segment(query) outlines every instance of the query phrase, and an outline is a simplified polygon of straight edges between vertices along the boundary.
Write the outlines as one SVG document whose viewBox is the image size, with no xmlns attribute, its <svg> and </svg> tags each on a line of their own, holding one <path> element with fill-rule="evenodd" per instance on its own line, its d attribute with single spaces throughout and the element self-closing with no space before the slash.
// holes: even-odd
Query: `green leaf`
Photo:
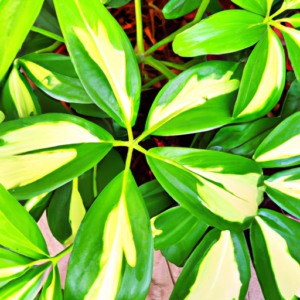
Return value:
<svg viewBox="0 0 300 300">
<path fill-rule="evenodd" d="M 266 300 L 283 299 L 288 299 L 292 300 L 297 299 L 295 296 L 300 297 L 300 255 L 299 240 L 300 224 L 296 221 L 276 212 L 268 210 L 260 210 L 251 228 L 251 242 L 253 250 L 255 268 L 264 296 Z"/>
<path fill-rule="evenodd" d="M 106 4 L 108 7 L 115 8 L 121 7 L 129 3 L 131 1 L 129 0 L 110 0 L 109 3 Z"/>
<path fill-rule="evenodd" d="M 139 106 L 141 86 L 140 74 L 134 52 L 127 36 L 119 24 L 102 3 L 98 0 L 92 0 L 87 2 L 83 0 L 54 0 L 56 9 L 70 55 L 80 79 L 88 94 L 98 106 L 122 126 L 128 128 L 135 123 Z"/>
<path fill-rule="evenodd" d="M 5 285 L 0 289 L 0 299 L 15 299 L 30 300 L 35 298 L 42 286 L 43 282 L 43 277 L 46 271 L 50 267 L 50 263 L 38 267 L 30 270 L 21 277 L 17 279 L 11 281 Z"/>
<path fill-rule="evenodd" d="M 242 124 L 229 126 L 221 128 L 207 147 L 207 149 L 212 150 L 220 151 L 245 156 L 250 158 L 254 155 L 255 151 L 261 143 L 274 128 L 275 126 L 279 124 L 281 120 L 278 118 L 264 118 L 248 123 Z"/>
<path fill-rule="evenodd" d="M 263 39 L 259 42 L 250 56 L 245 68 L 237 101 L 234 108 L 233 117 L 238 119 L 240 122 L 244 122 L 253 120 L 263 116 L 273 109 L 280 99 L 285 85 L 285 57 L 283 48 L 278 37 L 271 28 L 269 28 Z"/>
<path fill-rule="evenodd" d="M 267 28 L 267 26 L 264 22 L 264 18 L 249 12 L 240 10 L 227 10 L 215 14 L 180 34 L 177 35 L 173 43 L 173 51 L 183 57 L 192 57 L 209 54 L 219 54 L 230 53 L 250 47 L 259 41 Z"/>
<path fill-rule="evenodd" d="M 35 89 L 34 92 L 37 98 L 41 108 L 43 114 L 48 113 L 58 113 L 71 114 L 69 110 L 65 107 L 64 108 L 63 104 L 58 101 L 56 101 L 53 99 L 47 96 L 45 93 L 38 89 Z"/>
<path fill-rule="evenodd" d="M 53 1 L 50 5 L 45 1 L 43 6 L 37 19 L 34 25 L 50 32 L 58 35 L 62 37 L 61 29 L 60 29 L 56 16 L 53 4 Z"/>
<path fill-rule="evenodd" d="M 86 116 L 88 116 L 100 118 L 109 118 L 109 116 L 95 104 L 87 104 L 71 103 L 70 106 L 73 109 L 79 114 Z"/>
<path fill-rule="evenodd" d="M 161 252 L 166 259 L 172 263 L 179 267 L 184 267 L 182 266 L 186 263 L 185 262 L 196 246 L 197 244 L 205 233 L 208 227 L 209 226 L 200 221 L 192 231 L 191 231 L 186 235 L 184 237 L 181 241 L 167 248 L 161 250 Z"/>
<path fill-rule="evenodd" d="M 217 13 L 223 10 L 223 9 L 218 0 L 211 0 L 209 3 L 208 8 L 207 6 L 207 11 L 213 14 Z"/>
<path fill-rule="evenodd" d="M 22 254 L 31 258 L 40 259 L 48 257 L 49 255 L 45 241 L 35 221 L 18 201 L 11 196 L 0 183 L 0 237 L 1 245 L 10 249 L 18 253 Z"/>
<path fill-rule="evenodd" d="M 65 300 L 88 299 L 103 299 L 107 300 L 118 299 L 145 299 L 151 280 L 153 257 L 153 247 L 149 217 L 144 202 L 132 175 L 129 170 L 121 173 L 107 185 L 89 210 L 80 228 L 76 238 L 68 269 L 65 292 Z"/>
<path fill-rule="evenodd" d="M 269 15 L 270 11 L 272 6 L 273 0 L 253 0 L 249 1 L 239 0 L 232 0 L 232 2 L 245 9 L 251 12 L 261 15 L 265 17 L 265 16 Z"/>
<path fill-rule="evenodd" d="M 27 201 L 24 206 L 24 207 L 30 214 L 35 220 L 37 223 L 41 217 L 48 206 L 50 202 L 51 194 L 52 193 L 45 193 L 38 196 L 32 198 L 28 200 Z"/>
<path fill-rule="evenodd" d="M 265 181 L 266 191 L 268 195 L 277 205 L 294 216 L 300 219 L 300 189 L 299 185 L 300 177 L 300 168 L 296 168 L 287 170 L 276 173 L 271 176 Z"/>
<path fill-rule="evenodd" d="M 235 63 L 219 61 L 210 61 L 191 68 L 178 76 L 167 84 L 160 92 L 156 98 L 152 106 L 148 116 L 145 128 L 146 132 L 156 135 L 178 135 L 210 130 L 233 122 L 231 116 L 236 96 L 235 92 L 239 86 L 239 81 L 236 79 L 231 79 L 237 66 Z"/>
<path fill-rule="evenodd" d="M 284 0 L 284 4 L 283 2 L 282 8 L 284 8 L 286 10 L 299 9 L 300 7 L 300 0 Z"/>
<path fill-rule="evenodd" d="M 295 28 L 299 28 L 300 26 L 300 14 L 298 13 L 294 15 L 289 18 L 285 19 L 285 21 L 289 23 L 295 27 Z"/>
<path fill-rule="evenodd" d="M 262 168 L 271 168 L 284 167 L 298 165 L 300 161 L 300 151 L 299 147 L 300 137 L 300 112 L 296 112 L 291 116 L 286 119 L 275 128 L 266 138 L 258 148 L 255 153 L 253 158 L 257 161 Z"/>
<path fill-rule="evenodd" d="M 146 183 L 140 186 L 139 189 L 142 195 L 146 205 L 150 218 L 151 218 L 157 215 L 174 204 L 175 204 L 174 200 L 170 197 L 157 180 L 153 180 L 151 181 Z"/>
<path fill-rule="evenodd" d="M 0 123 L 2 123 L 4 121 L 5 117 L 4 113 L 1 111 L 0 112 Z"/>
<path fill-rule="evenodd" d="M 299 55 L 296 55 L 299 53 L 300 49 L 300 32 L 297 30 L 290 28 L 282 26 L 280 28 L 285 40 L 289 56 L 296 76 L 299 81 L 300 79 L 300 65 L 299 67 L 300 62 Z"/>
<path fill-rule="evenodd" d="M 112 149 L 106 156 L 97 166 L 96 180 L 97 190 L 98 194 L 102 192 L 105 187 L 119 174 L 124 170 L 125 165 L 123 160 L 121 156 L 116 150 Z"/>
<path fill-rule="evenodd" d="M 2 81 L 5 75 L 16 56 L 22 45 L 25 39 L 36 19 L 41 9 L 44 0 L 38 0 L 34 1 L 34 3 L 30 0 L 0 0 L 0 13 L 1 17 L 0 24 L 1 31 L 0 42 L 0 63 L 1 67 L 0 72 L 0 82 Z"/>
<path fill-rule="evenodd" d="M 43 288 L 40 298 L 40 300 L 63 300 L 60 276 L 58 267 L 55 265 L 48 276 Z"/>
<path fill-rule="evenodd" d="M 206 235 L 203 240 L 190 257 L 184 267 L 176 283 L 173 291 L 169 300 L 180 300 L 184 299 L 188 300 L 197 299 L 201 294 L 201 300 L 222 299 L 228 299 L 244 300 L 246 296 L 251 275 L 250 266 L 250 259 L 245 239 L 242 233 L 237 234 L 226 231 L 221 232 L 215 229 Z"/>
<path fill-rule="evenodd" d="M 152 227 L 152 231 L 154 239 L 154 249 L 159 250 L 167 248 L 172 246 L 180 242 L 194 230 L 201 221 L 181 206 L 179 206 L 170 209 L 153 218 L 151 221 Z M 208 225 L 205 225 L 207 230 Z"/>
<path fill-rule="evenodd" d="M 150 149 L 147 156 L 147 160 L 156 178 L 170 195 L 175 200 L 192 214 L 196 216 L 202 221 L 212 226 L 222 229 L 228 229 L 235 232 L 246 229 L 250 224 L 256 214 L 258 203 L 261 202 L 262 194 L 261 187 L 262 171 L 256 163 L 246 158 L 216 151 L 190 149 L 186 148 L 165 148 L 154 148 Z"/>
<path fill-rule="evenodd" d="M 78 178 L 76 178 L 72 181 L 59 188 L 53 193 L 50 204 L 47 210 L 47 218 L 50 229 L 53 235 L 60 243 L 65 245 L 69 245 L 73 243 L 78 230 L 83 219 L 86 213 L 85 207 L 80 193 L 78 189 Z"/>
<path fill-rule="evenodd" d="M 41 113 L 41 109 L 37 100 L 29 83 L 23 75 L 21 75 L 17 67 L 14 66 L 6 83 L 3 90 L 2 97 L 2 101 L 1 105 L 6 116 L 6 120 L 12 120 L 37 115 Z"/>
<path fill-rule="evenodd" d="M 0 282 L 10 281 L 11 280 L 19 277 L 28 271 L 30 267 L 29 264 L 33 261 L 23 256 L 21 256 L 11 251 L 1 248 L 0 249 Z"/>
<path fill-rule="evenodd" d="M 38 53 L 32 53 L 18 59 L 18 63 L 22 66 L 26 73 L 36 86 L 42 90 L 48 95 L 59 100 L 72 103 L 80 103 L 89 104 L 93 102 L 86 92 L 80 81 L 72 63 L 70 57 L 58 54 L 50 53 L 36 54 Z"/>
<path fill-rule="evenodd" d="M 103 158 L 113 146 L 113 137 L 99 126 L 78 117 L 61 114 L 44 114 L 44 115 L 26 118 L 1 124 L 0 129 L 0 163 L 1 167 L 0 182 L 7 189 L 18 199 L 23 200 L 51 191 L 67 182 L 72 180 L 91 168 Z"/>
<path fill-rule="evenodd" d="M 300 83 L 295 79 L 292 83 L 287 93 L 283 106 L 281 111 L 280 118 L 284 119 L 290 116 L 296 112 L 300 111 Z"/>
<path fill-rule="evenodd" d="M 165 19 L 175 19 L 184 16 L 198 8 L 202 0 L 189 0 L 191 1 L 183 0 L 170 0 L 164 7 L 162 11 L 163 15 L 164 15 Z"/>
</svg>

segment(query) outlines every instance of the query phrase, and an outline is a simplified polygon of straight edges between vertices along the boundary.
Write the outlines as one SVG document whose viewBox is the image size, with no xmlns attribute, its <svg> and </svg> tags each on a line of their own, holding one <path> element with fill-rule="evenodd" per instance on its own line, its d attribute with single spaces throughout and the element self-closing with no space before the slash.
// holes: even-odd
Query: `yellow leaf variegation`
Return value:
<svg viewBox="0 0 300 300">
<path fill-rule="evenodd" d="M 244 236 L 232 234 L 228 231 L 219 232 L 213 229 L 205 238 L 196 249 L 185 265 L 181 274 L 178 279 L 172 294 L 169 300 L 198 300 L 200 295 L 202 300 L 221 299 L 227 300 L 238 299 L 244 299 L 248 287 L 250 276 L 250 266 L 249 255 L 246 248 Z M 240 270 L 241 265 L 245 273 L 241 277 Z"/>
<path fill-rule="evenodd" d="M 73 164 L 77 160 L 83 158 L 80 148 L 85 152 L 97 147 L 106 148 L 103 156 L 112 148 L 112 137 L 102 129 L 79 118 L 60 114 L 56 114 L 46 115 L 4 123 L 0 129 L 0 161 L 1 167 L 0 182 L 7 189 L 12 190 L 26 188 L 37 181 L 39 182 L 48 176 L 52 176 L 53 173 L 67 165 Z M 45 186 L 40 185 L 24 195 L 22 199 L 30 198 L 41 194 L 51 190 L 51 184 L 55 184 L 55 181 L 60 181 L 59 185 L 63 184 L 63 177 L 67 181 L 76 177 L 76 171 L 79 175 L 94 165 L 90 161 L 81 165 L 82 171 L 81 173 L 77 166 L 73 171 L 69 168 L 64 172 L 60 172 L 61 179 L 55 175 L 51 181 L 50 185 L 45 180 Z M 99 161 L 102 157 L 94 157 Z M 85 158 L 91 160 L 89 156 Z"/>
<path fill-rule="evenodd" d="M 293 300 L 300 296 L 300 266 L 299 243 L 298 245 L 300 224 L 298 222 L 287 217 L 282 214 L 269 210 L 261 209 L 256 217 L 251 230 L 251 243 L 253 246 L 254 261 L 256 270 L 262 289 L 264 296 L 266 300 L 276 299 Z"/>
<path fill-rule="evenodd" d="M 25 76 L 21 74 L 16 66 L 14 66 L 10 75 L 4 87 L 2 97 L 2 104 L 3 108 L 8 120 L 27 117 L 37 115 L 41 113 L 41 109 L 39 104 L 28 81 L 25 78 Z"/>
<path fill-rule="evenodd" d="M 130 171 L 126 170 L 113 179 L 101 193 L 88 212 L 80 228 L 75 241 L 74 248 L 71 258 L 65 291 L 66 299 L 99 299 L 114 300 L 120 297 L 133 299 L 139 295 L 138 299 L 142 299 L 146 296 L 151 278 L 152 252 L 152 241 L 149 217 L 143 200 Z M 99 267 L 94 268 L 95 264 Z"/>
<path fill-rule="evenodd" d="M 248 121 L 256 119 L 268 113 L 276 105 L 280 98 L 284 87 L 285 79 L 285 63 L 284 50 L 278 37 L 270 27 L 262 39 L 256 46 L 254 50 L 251 54 L 245 68 L 237 101 L 234 108 L 233 117 L 238 119 L 240 121 Z"/>
<path fill-rule="evenodd" d="M 128 128 L 135 123 L 139 104 L 140 90 L 140 76 L 136 59 L 128 38 L 120 26 L 101 2 L 102 1 L 94 0 L 88 2 L 81 0 L 65 0 L 61 1 L 54 1 L 59 19 L 72 60 L 83 85 L 89 95 L 96 104 L 113 118 L 121 125 Z"/>
</svg>

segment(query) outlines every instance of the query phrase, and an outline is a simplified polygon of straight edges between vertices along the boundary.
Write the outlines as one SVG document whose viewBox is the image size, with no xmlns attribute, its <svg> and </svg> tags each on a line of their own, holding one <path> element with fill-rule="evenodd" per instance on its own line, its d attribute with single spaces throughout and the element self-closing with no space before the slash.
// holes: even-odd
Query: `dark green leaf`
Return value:
<svg viewBox="0 0 300 300">
<path fill-rule="evenodd" d="M 296 112 L 300 111 L 300 85 L 298 81 L 296 80 L 294 80 L 291 85 L 289 89 L 285 100 L 281 111 L 280 117 L 283 119 L 284 119 L 290 116 Z"/>
<path fill-rule="evenodd" d="M 63 300 L 60 277 L 59 270 L 57 266 L 53 266 L 53 268 L 48 276 L 43 288 L 40 298 L 40 300 Z"/>
<path fill-rule="evenodd" d="M 170 197 L 157 180 L 153 180 L 151 181 L 146 183 L 140 186 L 139 189 L 142 195 L 146 205 L 150 218 L 151 218 L 157 215 L 174 204 L 175 204 L 174 200 Z"/>
<path fill-rule="evenodd" d="M 278 118 L 264 118 L 252 122 L 239 125 L 228 126 L 220 129 L 213 139 L 207 147 L 207 149 L 231 153 L 244 156 L 251 158 L 254 155 L 255 151 L 261 143 L 272 130 L 275 126 L 279 124 L 281 120 Z"/>
<path fill-rule="evenodd" d="M 183 16 L 191 12 L 197 8 L 198 8 L 202 0 L 188 0 L 190 1 L 184 0 L 170 0 L 164 7 L 162 11 L 165 18 L 168 19 L 175 19 Z"/>
</svg>

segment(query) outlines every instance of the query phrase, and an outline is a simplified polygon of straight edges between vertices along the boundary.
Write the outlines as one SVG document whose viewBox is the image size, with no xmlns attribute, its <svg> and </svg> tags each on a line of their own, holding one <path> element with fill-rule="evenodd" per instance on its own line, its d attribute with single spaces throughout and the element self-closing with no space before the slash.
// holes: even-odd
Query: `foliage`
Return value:
<svg viewBox="0 0 300 300">
<path fill-rule="evenodd" d="M 183 268 L 171 295 L 170 300 L 195 299 L 245 300 L 251 275 L 250 261 L 253 260 L 265 299 L 300 299 L 300 195 L 300 148 L 300 60 L 300 33 L 299 0 L 254 0 L 244 1 L 174 0 L 143 3 L 135 0 L 136 39 L 131 34 L 114 15 L 130 5 L 127 0 L 49 0 L 41 1 L 1 0 L 0 5 L 1 20 L 0 73 L 1 93 L 0 108 L 0 299 L 82 300 L 87 299 L 145 299 L 151 283 L 154 250 L 160 250 L 167 260 Z M 154 40 L 143 27 L 142 5 L 149 7 L 173 26 L 188 16 L 195 16 L 192 21 L 182 26 L 148 49 L 146 39 Z M 37 223 L 45 211 L 51 232 L 66 249 L 52 258 Z M 72 252 L 64 292 L 62 288 L 57 264 L 68 252 Z M 153 101 L 146 100 L 158 83 L 161 88 Z M 171 59 L 164 62 L 162 55 Z"/>
</svg>

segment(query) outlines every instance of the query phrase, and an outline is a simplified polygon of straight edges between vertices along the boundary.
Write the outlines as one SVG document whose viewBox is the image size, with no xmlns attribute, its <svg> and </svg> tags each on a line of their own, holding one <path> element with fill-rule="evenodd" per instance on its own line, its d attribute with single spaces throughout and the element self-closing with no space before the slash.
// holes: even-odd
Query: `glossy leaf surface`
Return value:
<svg viewBox="0 0 300 300">
<path fill-rule="evenodd" d="M 108 184 L 96 200 L 88 212 L 80 228 L 76 238 L 68 270 L 65 293 L 65 300 L 88 299 L 145 299 L 150 285 L 153 259 L 153 249 L 149 217 L 143 200 L 130 171 L 124 171 Z"/>
<path fill-rule="evenodd" d="M 300 0 L 284 0 L 283 5 L 282 7 L 286 9 L 286 10 L 291 9 L 299 9 L 300 7 Z"/>
<path fill-rule="evenodd" d="M 30 270 L 21 277 L 11 281 L 5 285 L 0 289 L 0 299 L 21 299 L 27 300 L 34 299 L 38 293 L 42 285 L 43 281 L 43 276 L 48 268 L 51 267 L 49 263 Z"/>
<path fill-rule="evenodd" d="M 63 300 L 63 296 L 62 293 L 60 275 L 59 270 L 57 266 L 54 266 L 47 278 L 45 283 L 39 300 Z"/>
<path fill-rule="evenodd" d="M 154 240 L 154 246 L 155 250 L 158 250 L 170 247 L 184 239 L 190 232 L 194 230 L 201 221 L 181 206 L 177 206 L 166 211 L 155 217 L 151 221 L 152 225 L 152 229 Z"/>
<path fill-rule="evenodd" d="M 165 19 L 175 19 L 183 16 L 193 11 L 197 8 L 198 8 L 202 0 L 192 0 L 188 1 L 184 0 L 170 0 L 164 7 L 162 11 L 163 15 L 164 15 Z"/>
<path fill-rule="evenodd" d="M 245 9 L 249 11 L 260 15 L 264 17 L 268 15 L 266 14 L 269 14 L 273 1 L 274 0 L 253 0 L 249 1 L 239 0 L 232 0 L 232 2 Z"/>
<path fill-rule="evenodd" d="M 257 149 L 253 158 L 259 163 L 261 167 L 265 168 L 284 167 L 298 165 L 300 161 L 300 151 L 299 147 L 300 137 L 300 111 L 291 116 L 286 119 L 281 123 L 271 132 Z"/>
<path fill-rule="evenodd" d="M 0 183 L 13 194 L 16 198 L 21 200 L 34 197 L 52 190 L 77 177 L 92 167 L 102 159 L 109 151 L 112 147 L 113 137 L 99 126 L 78 117 L 61 114 L 44 114 L 44 115 L 22 119 L 5 123 L 1 125 L 0 132 L 0 162 L 1 166 Z"/>
<path fill-rule="evenodd" d="M 110 13 L 100 1 L 94 0 L 87 2 L 84 0 L 54 0 L 58 17 L 71 57 L 81 81 L 89 95 L 97 105 L 121 125 L 125 127 L 129 127 L 135 123 L 139 106 L 141 83 L 140 75 L 135 55 L 128 38 L 122 28 Z"/>
<path fill-rule="evenodd" d="M 181 241 L 167 248 L 161 250 L 161 252 L 166 259 L 172 263 L 179 267 L 183 267 L 184 264 L 186 260 L 192 252 L 206 231 L 208 227 L 209 226 L 200 221 L 192 231 L 191 231 L 186 235 L 184 237 Z"/>
<path fill-rule="evenodd" d="M 7 281 L 9 281 L 18 277 L 19 277 L 31 268 L 27 265 L 33 261 L 23 256 L 21 256 L 13 252 L 6 249 L 0 248 L 0 282 Z"/>
<path fill-rule="evenodd" d="M 290 116 L 296 112 L 300 111 L 300 83 L 299 83 L 296 78 L 292 83 L 289 89 L 282 108 L 280 116 L 283 120 L 284 119 Z"/>
<path fill-rule="evenodd" d="M 260 210 L 251 228 L 251 243 L 253 248 L 254 260 L 256 271 L 264 296 L 266 300 L 281 299 L 297 299 L 296 296 L 300 297 L 300 261 L 299 240 L 300 224 L 296 221 L 276 212 L 268 210 Z"/>
<path fill-rule="evenodd" d="M 193 67 L 179 75 L 165 86 L 160 92 L 156 98 L 152 106 L 147 119 L 145 130 L 156 135 L 172 135 L 185 134 L 213 129 L 232 122 L 231 116 L 236 96 L 235 92 L 239 86 L 239 81 L 231 78 L 237 66 L 236 64 L 230 62 L 216 61 L 210 61 Z"/>
<path fill-rule="evenodd" d="M 242 233 L 237 234 L 226 231 L 221 232 L 217 230 L 209 232 L 190 257 L 184 267 L 178 279 L 171 295 L 170 300 L 180 300 L 184 299 L 188 300 L 197 299 L 201 294 L 201 300 L 221 299 L 228 300 L 237 299 L 244 300 L 247 292 L 251 274 L 250 269 L 250 259 L 245 239 Z"/>
<path fill-rule="evenodd" d="M 6 116 L 6 121 L 11 120 L 37 115 L 41 113 L 41 109 L 37 100 L 30 85 L 23 75 L 19 72 L 18 68 L 14 66 L 10 75 L 4 87 L 2 97 L 2 101 L 1 105 Z"/>
<path fill-rule="evenodd" d="M 36 86 L 55 99 L 72 103 L 80 103 L 89 104 L 93 103 L 92 99 L 87 94 L 79 79 L 71 60 L 70 57 L 58 54 L 50 53 L 36 54 L 38 53 L 32 53 L 18 59 L 18 63 L 22 66 L 26 73 Z"/>
<path fill-rule="evenodd" d="M 41 9 L 44 0 L 36 0 L 33 4 L 32 0 L 0 0 L 0 13 L 1 17 L 0 24 L 1 31 L 0 42 L 0 66 L 1 64 L 0 73 L 0 82 L 2 81 L 5 75 L 16 56 L 21 47 L 21 46 L 35 21 Z M 20 16 L 20 11 L 22 13 Z"/>
<path fill-rule="evenodd" d="M 152 148 L 147 156 L 147 160 L 155 176 L 169 194 L 175 200 L 192 214 L 196 216 L 202 221 L 212 226 L 222 229 L 229 229 L 235 231 L 239 231 L 247 228 L 256 214 L 258 203 L 260 203 L 262 196 L 262 192 L 260 187 L 262 172 L 258 165 L 254 162 L 246 158 L 225 153 L 206 150 L 200 150 L 184 148 L 165 148 Z"/>
<path fill-rule="evenodd" d="M 268 178 L 265 182 L 266 188 L 266 192 L 271 199 L 280 207 L 294 216 L 300 219 L 300 168 L 295 168 L 293 169 L 287 170 L 280 172 L 274 174 Z"/>
<path fill-rule="evenodd" d="M 53 194 L 49 207 L 47 210 L 47 218 L 50 229 L 54 237 L 61 243 L 65 245 L 69 245 L 74 242 L 74 240 L 80 225 L 86 213 L 86 211 L 82 197 L 78 189 L 78 178 L 75 178 L 74 180 L 57 189 Z"/>
<path fill-rule="evenodd" d="M 297 79 L 300 80 L 300 65 L 299 67 L 300 61 L 299 56 L 298 54 L 300 50 L 300 32 L 297 30 L 290 28 L 281 26 L 282 30 L 281 31 L 284 37 L 285 42 L 288 50 L 289 57 L 296 75 Z"/>
<path fill-rule="evenodd" d="M 207 149 L 212 150 L 220 151 L 245 156 L 250 158 L 254 155 L 255 151 L 261 143 L 274 128 L 280 123 L 280 119 L 276 118 L 264 118 L 248 123 L 242 124 L 229 126 L 221 128 L 207 147 Z"/>
<path fill-rule="evenodd" d="M 45 258 L 49 255 L 45 241 L 35 221 L 18 201 L 11 196 L 0 183 L 0 237 L 1 245 L 23 255 L 36 259 L 40 259 Z"/>
<path fill-rule="evenodd" d="M 173 51 L 183 57 L 192 57 L 209 54 L 219 54 L 230 53 L 250 47 L 259 41 L 267 28 L 267 25 L 262 22 L 264 22 L 264 18 L 249 12 L 240 10 L 227 10 L 215 14 L 180 34 L 177 35 L 173 43 Z"/>
<path fill-rule="evenodd" d="M 264 37 L 256 46 L 254 50 L 251 54 L 245 68 L 237 101 L 234 108 L 233 117 L 238 119 L 241 122 L 254 120 L 267 114 L 271 110 L 272 110 L 279 100 L 283 91 L 285 83 L 285 57 L 283 48 L 278 37 L 270 27 Z"/>
<path fill-rule="evenodd" d="M 175 204 L 175 201 L 170 197 L 157 180 L 153 180 L 151 181 L 146 183 L 140 186 L 139 189 L 142 195 L 146 205 L 150 218 L 151 218 L 157 215 L 163 211 L 167 208 Z"/>
</svg>

